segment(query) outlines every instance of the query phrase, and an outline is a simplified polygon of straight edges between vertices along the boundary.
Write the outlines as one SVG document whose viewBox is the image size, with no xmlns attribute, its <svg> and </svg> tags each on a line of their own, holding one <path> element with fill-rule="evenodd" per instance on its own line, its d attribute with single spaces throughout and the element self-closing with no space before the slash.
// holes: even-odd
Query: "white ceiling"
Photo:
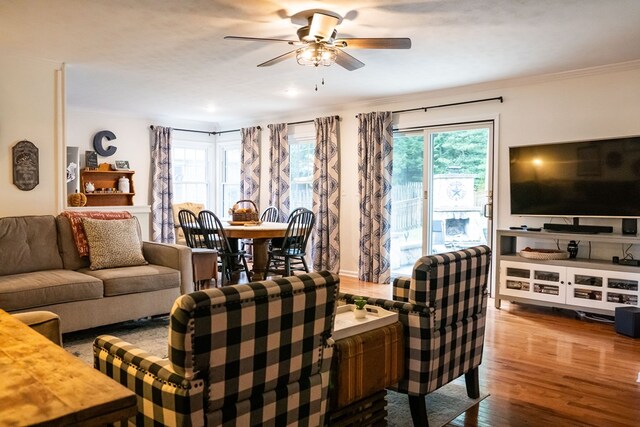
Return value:
<svg viewBox="0 0 640 427">
<path fill-rule="evenodd" d="M 0 54 L 28 56 L 66 63 L 67 76 L 67 102 L 70 107 L 119 112 L 153 118 L 163 117 L 225 123 L 268 117 L 325 106 L 329 108 L 348 103 L 490 81 L 566 71 L 640 59 L 640 0 L 438 0 L 416 1 L 375 0 L 333 1 L 167 0 L 0 0 Z M 367 66 L 352 72 L 335 65 L 318 69 L 300 66 L 292 59 L 264 69 L 255 65 L 293 49 L 287 44 L 223 40 L 225 35 L 295 39 L 296 25 L 289 18 L 304 9 L 328 9 L 346 17 L 338 27 L 338 37 L 411 37 L 413 45 L 410 50 L 347 50 Z M 326 84 L 314 90 L 323 77 Z"/>
</svg>

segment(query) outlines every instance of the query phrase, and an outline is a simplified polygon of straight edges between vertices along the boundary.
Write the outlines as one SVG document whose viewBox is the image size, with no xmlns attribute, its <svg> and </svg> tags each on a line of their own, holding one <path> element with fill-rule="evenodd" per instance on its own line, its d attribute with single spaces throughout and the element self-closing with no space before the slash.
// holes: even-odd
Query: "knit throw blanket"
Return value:
<svg viewBox="0 0 640 427">
<path fill-rule="evenodd" d="M 61 214 L 69 219 L 71 227 L 73 239 L 80 256 L 89 256 L 89 247 L 87 237 L 82 222 L 82 218 L 87 218 L 107 220 L 122 219 L 129 219 L 133 216 L 128 212 L 124 211 L 120 212 L 105 212 L 93 211 L 81 212 L 65 211 Z"/>
</svg>

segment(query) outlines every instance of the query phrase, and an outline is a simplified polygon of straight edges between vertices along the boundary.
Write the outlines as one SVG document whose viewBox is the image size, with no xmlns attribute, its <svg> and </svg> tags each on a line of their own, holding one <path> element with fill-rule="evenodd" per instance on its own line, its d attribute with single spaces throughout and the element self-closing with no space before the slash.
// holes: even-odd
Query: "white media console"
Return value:
<svg viewBox="0 0 640 427">
<path fill-rule="evenodd" d="M 534 248 L 543 242 L 546 248 L 566 248 L 569 241 L 580 240 L 582 245 L 608 245 L 627 246 L 640 243 L 640 237 L 615 234 L 580 234 L 540 231 L 498 230 L 495 250 L 497 266 L 497 292 L 495 298 L 495 306 L 499 308 L 502 299 L 511 301 L 591 312 L 600 314 L 613 315 L 616 307 L 625 306 L 638 306 L 640 277 L 640 267 L 614 264 L 611 258 L 605 259 L 582 258 L 546 260 L 531 259 L 520 256 L 519 252 L 527 246 Z"/>
</svg>

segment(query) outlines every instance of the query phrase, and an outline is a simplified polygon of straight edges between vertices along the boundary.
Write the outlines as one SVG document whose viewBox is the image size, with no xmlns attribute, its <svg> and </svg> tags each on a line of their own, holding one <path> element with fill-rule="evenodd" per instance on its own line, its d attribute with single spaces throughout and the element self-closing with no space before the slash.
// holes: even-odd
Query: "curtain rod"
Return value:
<svg viewBox="0 0 640 427">
<path fill-rule="evenodd" d="M 456 126 L 469 125 L 483 123 L 489 123 L 493 126 L 495 123 L 493 119 L 488 119 L 484 120 L 479 120 L 459 122 L 442 124 L 430 125 L 417 126 L 402 128 L 394 128 L 392 131 L 395 133 L 400 132 L 404 132 L 416 130 L 420 130 L 432 128 L 436 128 L 448 126 Z"/>
<path fill-rule="evenodd" d="M 292 122 L 287 123 L 287 125 L 295 125 L 309 123 L 313 123 L 315 119 L 310 119 L 312 120 L 306 120 L 302 121 Z M 335 119 L 339 120 L 340 118 L 341 117 L 337 115 L 332 117 L 336 118 Z"/>
<path fill-rule="evenodd" d="M 199 133 L 211 135 L 216 135 L 233 132 L 238 132 L 242 129 L 238 129 L 219 131 L 206 131 L 189 129 L 173 128 L 172 127 L 173 130 L 178 131 L 197 133 Z M 152 130 L 154 129 L 154 125 L 150 125 L 150 129 Z M 256 127 L 260 130 L 263 129 L 259 126 Z"/>
<path fill-rule="evenodd" d="M 241 129 L 236 129 L 220 131 L 207 131 L 187 129 L 176 128 L 172 128 L 173 130 L 178 131 L 197 133 L 212 135 L 218 135 L 228 133 L 241 131 Z M 312 120 L 307 120 L 287 123 L 287 125 L 295 125 L 309 123 L 313 123 L 315 119 L 310 119 Z M 337 115 L 333 117 L 338 120 L 341 118 Z M 152 130 L 154 129 L 154 125 L 150 125 L 150 129 Z M 258 130 L 262 130 L 261 126 L 257 126 Z"/>
<path fill-rule="evenodd" d="M 409 109 L 399 110 L 392 111 L 392 113 L 402 113 L 407 112 L 422 111 L 427 112 L 427 110 L 432 109 L 448 107 L 468 104 L 485 102 L 492 101 L 500 101 L 500 104 L 504 102 L 502 95 L 498 97 L 488 98 L 468 101 L 464 101 L 455 103 L 442 104 L 438 105 L 423 107 Z M 356 119 L 358 116 L 356 114 Z"/>
</svg>

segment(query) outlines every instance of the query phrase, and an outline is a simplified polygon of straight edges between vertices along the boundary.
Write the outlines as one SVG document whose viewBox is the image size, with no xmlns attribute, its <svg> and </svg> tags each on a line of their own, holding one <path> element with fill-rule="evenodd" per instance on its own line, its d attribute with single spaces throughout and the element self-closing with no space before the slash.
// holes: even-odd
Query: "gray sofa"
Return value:
<svg viewBox="0 0 640 427">
<path fill-rule="evenodd" d="M 0 217 L 0 308 L 8 312 L 22 312 L 36 310 L 49 310 L 61 317 L 61 332 L 69 332 L 149 316 L 168 313 L 177 297 L 193 291 L 193 278 L 191 260 L 191 250 L 186 246 L 145 242 L 141 243 L 144 257 L 149 264 L 144 265 L 96 270 L 89 269 L 89 259 L 80 256 L 73 240 L 70 222 L 65 216 L 47 216 Z"/>
</svg>

